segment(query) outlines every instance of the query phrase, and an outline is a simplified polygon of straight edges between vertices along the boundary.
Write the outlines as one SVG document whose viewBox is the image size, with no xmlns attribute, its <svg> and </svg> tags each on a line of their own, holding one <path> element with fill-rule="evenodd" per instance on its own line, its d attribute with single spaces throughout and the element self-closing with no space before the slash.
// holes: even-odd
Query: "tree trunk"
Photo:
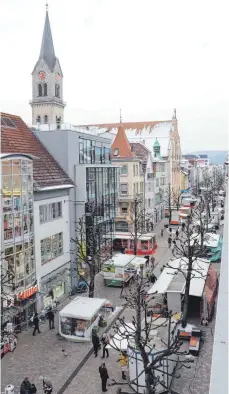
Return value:
<svg viewBox="0 0 229 394">
<path fill-rule="evenodd" d="M 89 298 L 93 298 L 94 297 L 95 283 L 95 262 L 93 262 L 91 267 L 90 268 L 90 274 L 89 291 Z"/>
<path fill-rule="evenodd" d="M 169 213 L 169 224 L 171 224 L 172 213 L 171 200 L 171 185 L 169 182 L 168 193 L 168 197 Z"/>
<path fill-rule="evenodd" d="M 190 244 L 190 240 L 191 236 L 190 231 L 190 221 L 191 221 L 190 217 L 188 217 L 187 228 L 187 232 L 188 240 L 187 238 L 188 244 L 188 264 L 187 271 L 185 288 L 184 301 L 182 317 L 182 327 L 185 328 L 187 324 L 187 319 L 189 303 L 189 299 L 190 285 L 192 272 L 193 256 L 193 252 L 192 254 L 193 248 Z"/>
</svg>

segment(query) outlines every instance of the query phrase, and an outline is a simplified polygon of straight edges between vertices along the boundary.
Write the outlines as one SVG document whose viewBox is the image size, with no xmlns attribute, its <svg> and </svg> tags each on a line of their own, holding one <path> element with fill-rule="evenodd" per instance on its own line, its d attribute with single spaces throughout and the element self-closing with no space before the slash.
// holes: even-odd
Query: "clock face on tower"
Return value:
<svg viewBox="0 0 229 394">
<path fill-rule="evenodd" d="M 44 71 L 40 71 L 42 72 L 39 72 L 39 79 L 43 81 L 43 79 L 44 81 L 46 77 L 46 73 Z"/>
<path fill-rule="evenodd" d="M 56 81 L 59 81 L 60 79 L 60 74 L 58 73 L 56 73 L 55 77 Z"/>
</svg>

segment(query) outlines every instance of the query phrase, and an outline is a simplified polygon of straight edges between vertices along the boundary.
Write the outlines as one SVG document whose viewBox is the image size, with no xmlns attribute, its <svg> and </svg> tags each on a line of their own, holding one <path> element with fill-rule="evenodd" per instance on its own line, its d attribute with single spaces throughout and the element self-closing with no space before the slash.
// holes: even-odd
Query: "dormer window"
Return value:
<svg viewBox="0 0 229 394">
<path fill-rule="evenodd" d="M 60 85 L 59 84 L 55 84 L 55 96 L 58 98 L 60 98 Z"/>
<path fill-rule="evenodd" d="M 119 152 L 118 148 L 115 148 L 113 154 L 114 156 L 118 156 Z"/>
</svg>

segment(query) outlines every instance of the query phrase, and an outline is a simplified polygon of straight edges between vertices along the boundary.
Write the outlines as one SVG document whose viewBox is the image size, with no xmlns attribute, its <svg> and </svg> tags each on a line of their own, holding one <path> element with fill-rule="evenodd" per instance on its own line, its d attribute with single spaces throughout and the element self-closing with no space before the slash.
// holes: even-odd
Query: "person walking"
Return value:
<svg viewBox="0 0 229 394">
<path fill-rule="evenodd" d="M 55 328 L 54 325 L 54 313 L 52 307 L 50 307 L 47 314 L 49 323 L 49 328 L 50 330 Z"/>
<path fill-rule="evenodd" d="M 169 236 L 168 241 L 168 246 L 170 249 L 172 241 L 172 240 L 171 236 Z"/>
<path fill-rule="evenodd" d="M 22 383 L 21 382 L 20 390 L 20 394 L 30 394 L 31 392 L 31 388 L 32 386 L 30 382 L 28 377 L 25 377 Z"/>
<path fill-rule="evenodd" d="M 124 290 L 125 284 L 124 279 L 121 283 L 121 287 L 120 298 L 122 298 L 122 295 Z"/>
<path fill-rule="evenodd" d="M 157 278 L 153 272 L 152 272 L 150 277 L 150 281 L 153 285 L 157 280 Z"/>
<path fill-rule="evenodd" d="M 146 267 L 150 266 L 149 265 L 149 256 L 144 256 L 144 257 L 146 260 Z"/>
<path fill-rule="evenodd" d="M 126 380 L 126 374 L 128 362 L 127 353 L 126 351 L 122 351 L 120 357 L 117 361 L 120 361 L 120 363 L 122 374 L 122 379 L 125 380 Z"/>
<path fill-rule="evenodd" d="M 99 336 L 98 335 L 94 329 L 92 332 L 92 342 L 94 350 L 95 357 L 97 357 L 100 344 Z"/>
<path fill-rule="evenodd" d="M 37 335 L 36 334 L 36 331 L 38 331 L 38 333 L 41 333 L 39 327 L 39 319 L 37 311 L 34 316 L 33 322 L 34 326 L 33 336 Z"/>
<path fill-rule="evenodd" d="M 176 233 L 176 237 L 178 240 L 179 234 L 179 232 L 177 228 Z"/>
<path fill-rule="evenodd" d="M 108 334 L 106 334 L 104 333 L 101 340 L 103 348 L 103 353 L 102 358 L 105 358 L 105 352 L 108 359 L 109 356 L 109 352 L 107 346 L 109 344 L 110 340 Z"/>
<path fill-rule="evenodd" d="M 106 392 L 107 391 L 106 384 L 107 386 L 107 381 L 109 378 L 108 372 L 106 367 L 105 363 L 102 363 L 100 367 L 99 368 L 99 373 L 101 378 L 102 384 L 102 392 Z"/>
<path fill-rule="evenodd" d="M 153 255 L 151 258 L 151 266 L 153 270 L 155 266 L 155 258 Z"/>
<path fill-rule="evenodd" d="M 42 378 L 43 382 L 43 390 L 45 394 L 51 394 L 53 390 L 53 386 L 51 381 L 46 378 Z"/>
</svg>

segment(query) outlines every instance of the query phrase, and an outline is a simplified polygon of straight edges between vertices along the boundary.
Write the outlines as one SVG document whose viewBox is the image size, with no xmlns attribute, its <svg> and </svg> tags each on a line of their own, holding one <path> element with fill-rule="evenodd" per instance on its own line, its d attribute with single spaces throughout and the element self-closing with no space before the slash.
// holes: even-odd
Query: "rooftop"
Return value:
<svg viewBox="0 0 229 394">
<path fill-rule="evenodd" d="M 34 156 L 33 163 L 33 172 L 34 190 L 38 191 L 48 187 L 51 188 L 60 186 L 68 188 L 74 185 L 72 181 L 43 145 L 36 137 L 20 117 L 12 114 L 1 113 L 1 119 L 9 119 L 9 125 L 4 125 L 1 121 L 1 154 L 25 154 Z"/>
<path fill-rule="evenodd" d="M 113 159 L 121 159 L 125 158 L 128 159 L 132 158 L 136 158 L 136 155 L 131 146 L 128 140 L 124 129 L 121 124 L 118 129 L 118 131 L 111 148 L 111 155 Z"/>
</svg>

